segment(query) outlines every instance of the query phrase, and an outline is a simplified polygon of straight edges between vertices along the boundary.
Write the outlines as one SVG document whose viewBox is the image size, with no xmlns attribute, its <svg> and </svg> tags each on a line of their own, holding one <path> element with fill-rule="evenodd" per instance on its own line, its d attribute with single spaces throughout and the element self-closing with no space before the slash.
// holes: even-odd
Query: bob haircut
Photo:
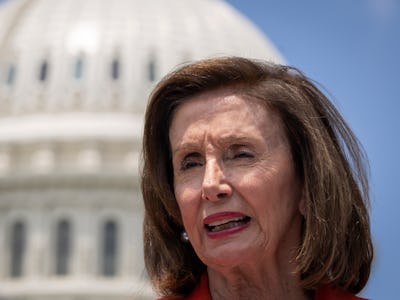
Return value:
<svg viewBox="0 0 400 300">
<path fill-rule="evenodd" d="M 368 280 L 373 253 L 367 208 L 369 201 L 366 161 L 364 153 L 357 139 L 336 109 L 322 92 L 296 68 L 237 57 L 221 57 L 203 60 L 183 66 L 166 76 L 156 87 L 150 97 L 145 118 L 143 149 L 142 189 L 145 207 L 144 230 L 144 251 L 146 268 L 153 284 L 160 294 L 177 299 L 188 294 L 194 289 L 206 267 L 196 255 L 191 245 L 181 241 L 181 234 L 184 229 L 179 209 L 174 194 L 169 128 L 175 111 L 181 104 L 202 93 L 224 88 L 246 99 L 259 99 L 266 109 L 273 111 L 280 117 L 289 142 L 295 167 L 302 184 L 306 207 L 302 228 L 302 241 L 295 253 L 295 263 L 301 280 L 300 284 L 305 291 L 313 291 L 325 283 L 357 294 L 365 285 Z"/>
</svg>

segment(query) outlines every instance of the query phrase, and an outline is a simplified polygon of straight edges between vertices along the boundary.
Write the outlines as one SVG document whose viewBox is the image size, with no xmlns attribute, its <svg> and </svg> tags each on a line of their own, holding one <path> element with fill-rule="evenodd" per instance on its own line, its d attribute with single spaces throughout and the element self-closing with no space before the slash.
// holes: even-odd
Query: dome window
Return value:
<svg viewBox="0 0 400 300">
<path fill-rule="evenodd" d="M 148 63 L 148 78 L 150 82 L 154 82 L 156 79 L 156 62 L 154 58 L 151 58 Z"/>
<path fill-rule="evenodd" d="M 14 64 L 10 64 L 8 67 L 6 75 L 6 81 L 7 85 L 11 85 L 15 82 L 16 72 L 16 68 Z"/>
<path fill-rule="evenodd" d="M 11 235 L 10 252 L 11 256 L 10 263 L 10 273 L 11 277 L 21 277 L 23 274 L 23 268 L 24 258 L 26 250 L 26 230 L 24 222 L 18 221 L 12 226 L 11 231 Z"/>
<path fill-rule="evenodd" d="M 40 67 L 39 74 L 39 79 L 41 82 L 45 82 L 47 79 L 48 75 L 49 65 L 47 61 L 48 60 L 44 60 L 41 65 Z"/>
<path fill-rule="evenodd" d="M 78 58 L 75 63 L 74 70 L 74 78 L 78 80 L 82 78 L 83 77 L 84 69 L 84 62 L 82 58 Z"/>
<path fill-rule="evenodd" d="M 114 276 L 117 271 L 117 254 L 118 248 L 117 250 L 118 238 L 118 228 L 116 222 L 112 220 L 105 222 L 102 230 L 102 246 L 101 244 L 102 252 L 101 271 L 102 275 L 107 276 Z"/>
<path fill-rule="evenodd" d="M 55 268 L 55 273 L 58 275 L 65 275 L 69 273 L 70 262 L 71 254 L 72 247 L 71 246 L 72 237 L 71 236 L 71 226 L 69 221 L 65 220 L 62 220 L 58 222 L 56 230 L 55 259 L 56 259 Z"/>
<path fill-rule="evenodd" d="M 113 60 L 111 66 L 111 78 L 114 80 L 118 80 L 120 76 L 120 63 L 118 59 L 116 58 L 114 59 Z"/>
</svg>

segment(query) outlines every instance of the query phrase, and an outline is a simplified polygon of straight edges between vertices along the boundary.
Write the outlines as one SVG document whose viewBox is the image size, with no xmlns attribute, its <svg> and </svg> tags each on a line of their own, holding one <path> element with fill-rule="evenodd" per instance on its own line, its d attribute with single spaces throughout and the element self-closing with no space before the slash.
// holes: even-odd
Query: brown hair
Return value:
<svg viewBox="0 0 400 300">
<path fill-rule="evenodd" d="M 189 243 L 183 243 L 180 237 L 183 227 L 180 212 L 174 196 L 173 175 L 169 137 L 169 129 L 173 113 L 180 104 L 198 94 L 222 88 L 229 88 L 236 94 L 249 98 L 259 99 L 280 116 L 288 138 L 297 172 L 302 181 L 304 196 L 306 200 L 306 212 L 302 232 L 302 241 L 295 260 L 304 290 L 313 290 L 326 283 L 356 293 L 362 289 L 368 280 L 373 253 L 367 208 L 369 198 L 365 156 L 359 142 L 333 105 L 319 89 L 296 68 L 237 57 L 223 57 L 204 60 L 184 66 L 169 74 L 157 85 L 150 98 L 145 118 L 143 153 L 142 189 L 145 207 L 144 232 L 145 263 L 152 283 L 161 294 L 173 296 L 186 295 L 192 291 L 206 267 L 199 259 Z"/>
</svg>

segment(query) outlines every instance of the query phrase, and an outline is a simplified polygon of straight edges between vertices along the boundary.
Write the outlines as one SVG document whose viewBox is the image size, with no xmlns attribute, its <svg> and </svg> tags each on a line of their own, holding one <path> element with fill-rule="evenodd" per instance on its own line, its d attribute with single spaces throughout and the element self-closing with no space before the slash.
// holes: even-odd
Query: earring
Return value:
<svg viewBox="0 0 400 300">
<path fill-rule="evenodd" d="M 187 233 L 186 231 L 182 231 L 181 234 L 181 241 L 185 243 L 188 243 L 189 242 L 189 238 Z"/>
</svg>

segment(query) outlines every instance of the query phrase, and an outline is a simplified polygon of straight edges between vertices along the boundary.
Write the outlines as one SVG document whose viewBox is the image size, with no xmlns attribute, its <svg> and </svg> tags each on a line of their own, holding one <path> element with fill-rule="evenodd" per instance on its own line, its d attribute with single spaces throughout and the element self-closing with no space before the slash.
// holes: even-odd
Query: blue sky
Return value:
<svg viewBox="0 0 400 300">
<path fill-rule="evenodd" d="M 227 0 L 234 6 L 254 22 L 272 41 L 284 56 L 288 63 L 299 68 L 325 88 L 340 111 L 358 136 L 366 151 L 370 161 L 372 207 L 371 211 L 372 229 L 376 255 L 370 281 L 362 294 L 366 297 L 377 300 L 389 300 L 398 299 L 398 282 L 400 266 L 400 199 L 398 190 L 400 165 L 400 140 L 399 136 L 400 98 L 400 0 L 347 0 L 321 1 L 315 0 L 299 1 L 279 0 L 281 1 Z"/>
</svg>

